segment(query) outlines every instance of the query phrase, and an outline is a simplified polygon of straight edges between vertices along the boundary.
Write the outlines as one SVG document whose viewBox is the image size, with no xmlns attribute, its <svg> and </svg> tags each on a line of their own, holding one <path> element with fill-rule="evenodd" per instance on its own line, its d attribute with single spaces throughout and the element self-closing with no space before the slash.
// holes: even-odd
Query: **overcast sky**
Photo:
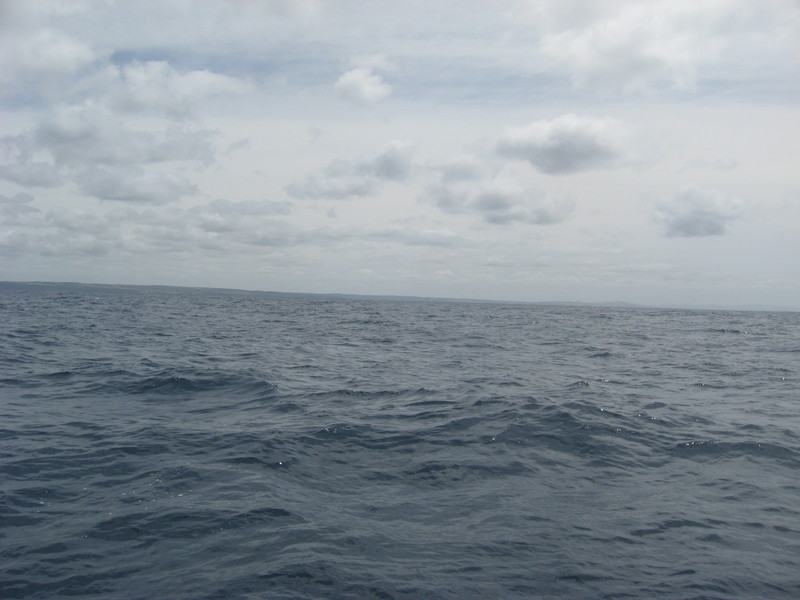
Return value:
<svg viewBox="0 0 800 600">
<path fill-rule="evenodd" d="M 460 297 L 513 300 L 627 301 L 652 304 L 774 305 L 800 309 L 800 3 L 791 0 L 509 1 L 274 0 L 270 1 L 0 1 L 0 279 L 209 286 L 267 290 Z"/>
</svg>

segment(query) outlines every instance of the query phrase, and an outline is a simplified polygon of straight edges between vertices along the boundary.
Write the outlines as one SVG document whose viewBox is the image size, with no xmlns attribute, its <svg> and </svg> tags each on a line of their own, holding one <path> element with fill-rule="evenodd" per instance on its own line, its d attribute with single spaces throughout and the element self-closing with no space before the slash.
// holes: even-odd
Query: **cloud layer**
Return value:
<svg viewBox="0 0 800 600">
<path fill-rule="evenodd" d="M 0 28 L 0 222 L 0 278 L 84 277 L 110 281 L 134 270 L 141 281 L 248 287 L 532 299 L 548 298 L 659 300 L 681 288 L 695 299 L 697 282 L 708 282 L 710 295 L 733 289 L 779 290 L 783 297 L 800 298 L 800 274 L 785 254 L 795 248 L 800 194 L 793 160 L 800 152 L 796 40 L 800 38 L 800 7 L 792 0 L 757 3 L 741 0 L 630 2 L 626 0 L 535 0 L 497 4 L 488 0 L 412 3 L 269 0 L 261 3 L 204 0 L 201 11 L 185 2 L 98 2 L 39 0 L 3 3 Z"/>
</svg>

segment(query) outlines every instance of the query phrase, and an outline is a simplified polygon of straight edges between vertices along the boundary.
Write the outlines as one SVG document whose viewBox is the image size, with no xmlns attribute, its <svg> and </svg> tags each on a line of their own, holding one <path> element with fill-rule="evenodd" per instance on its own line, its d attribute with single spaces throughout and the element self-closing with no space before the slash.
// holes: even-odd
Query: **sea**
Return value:
<svg viewBox="0 0 800 600">
<path fill-rule="evenodd" d="M 800 313 L 724 311 L 386 300 L 266 295 L 195 290 L 32 285 L 3 287 L 0 298 L 0 598 L 381 600 L 562 599 L 800 599 Z"/>
</svg>

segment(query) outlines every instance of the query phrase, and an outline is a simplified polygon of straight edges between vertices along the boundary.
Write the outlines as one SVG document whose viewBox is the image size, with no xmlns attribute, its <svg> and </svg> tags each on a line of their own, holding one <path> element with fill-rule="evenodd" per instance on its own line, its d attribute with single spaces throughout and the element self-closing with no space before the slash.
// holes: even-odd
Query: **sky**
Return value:
<svg viewBox="0 0 800 600">
<path fill-rule="evenodd" d="M 800 310 L 800 7 L 794 0 L 529 0 L 404 1 L 374 0 L 168 1 L 0 0 L 0 280 L 180 285 L 297 292 L 432 296 L 520 301 L 624 301 L 654 305 L 772 306 Z"/>
</svg>

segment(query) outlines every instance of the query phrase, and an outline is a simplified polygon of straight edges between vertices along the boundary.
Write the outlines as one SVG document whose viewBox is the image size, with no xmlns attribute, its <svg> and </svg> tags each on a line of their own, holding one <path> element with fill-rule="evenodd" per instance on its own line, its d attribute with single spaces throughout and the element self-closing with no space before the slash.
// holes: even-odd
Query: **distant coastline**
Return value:
<svg viewBox="0 0 800 600">
<path fill-rule="evenodd" d="M 680 304 L 660 305 L 637 304 L 621 301 L 595 302 L 561 301 L 514 301 L 465 298 L 383 295 L 346 294 L 340 293 L 287 292 L 208 287 L 159 285 L 117 284 L 70 282 L 25 281 L 0 281 L 0 292 L 12 289 L 37 289 L 48 288 L 54 291 L 96 291 L 100 293 L 113 293 L 130 292 L 137 293 L 214 294 L 236 296 L 284 297 L 289 298 L 294 297 L 328 299 L 346 299 L 384 301 L 430 302 L 444 302 L 482 304 L 507 304 L 520 305 L 643 309 L 674 309 L 697 310 L 776 312 L 800 312 L 800 310 L 786 307 L 757 305 L 752 306 L 684 305 Z"/>
</svg>

